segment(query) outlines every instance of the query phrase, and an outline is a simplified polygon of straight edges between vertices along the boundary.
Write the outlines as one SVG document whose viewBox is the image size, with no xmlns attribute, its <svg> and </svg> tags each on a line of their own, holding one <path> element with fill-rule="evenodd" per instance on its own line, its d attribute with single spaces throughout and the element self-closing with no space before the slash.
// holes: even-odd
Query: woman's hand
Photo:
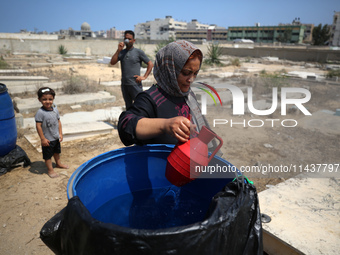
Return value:
<svg viewBox="0 0 340 255">
<path fill-rule="evenodd" d="M 171 118 L 167 119 L 163 118 L 141 118 L 138 122 L 136 128 L 136 135 L 138 139 L 143 140 L 151 139 L 155 137 L 159 136 L 163 134 L 168 134 L 176 138 L 178 141 L 183 143 L 189 141 L 191 131 L 190 128 L 194 129 L 195 125 L 191 124 L 190 120 L 188 118 L 181 116 Z"/>
<path fill-rule="evenodd" d="M 176 117 L 168 119 L 167 120 L 165 124 L 165 132 L 178 139 L 178 141 L 183 143 L 188 141 L 190 136 L 190 121 L 189 119 L 182 116 L 177 116 L 179 117 Z"/>
</svg>

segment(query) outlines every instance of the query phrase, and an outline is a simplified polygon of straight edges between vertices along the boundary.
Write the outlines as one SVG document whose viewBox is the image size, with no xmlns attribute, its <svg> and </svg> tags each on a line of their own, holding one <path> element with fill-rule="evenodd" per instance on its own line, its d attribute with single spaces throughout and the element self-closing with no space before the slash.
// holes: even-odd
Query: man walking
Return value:
<svg viewBox="0 0 340 255">
<path fill-rule="evenodd" d="M 122 74 L 121 83 L 121 88 L 126 107 L 126 110 L 132 105 L 133 101 L 139 92 L 143 92 L 141 81 L 146 79 L 150 73 L 153 67 L 153 64 L 142 50 L 133 47 L 134 42 L 135 44 L 134 32 L 130 30 L 126 30 L 124 34 L 124 42 L 120 42 L 118 45 L 118 49 L 111 59 L 111 65 L 115 64 L 119 61 L 121 61 L 121 70 Z M 147 69 L 144 76 L 140 76 L 140 70 L 142 61 L 147 64 Z M 124 50 L 124 43 L 127 46 Z"/>
</svg>

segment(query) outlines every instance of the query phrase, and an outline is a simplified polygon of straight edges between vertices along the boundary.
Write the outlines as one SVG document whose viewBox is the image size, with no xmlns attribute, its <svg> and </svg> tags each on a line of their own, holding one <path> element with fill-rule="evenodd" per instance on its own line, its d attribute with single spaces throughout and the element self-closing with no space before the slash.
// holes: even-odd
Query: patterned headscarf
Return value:
<svg viewBox="0 0 340 255">
<path fill-rule="evenodd" d="M 200 130 L 202 126 L 207 124 L 202 115 L 200 109 L 191 89 L 185 93 L 181 91 L 177 81 L 178 76 L 186 63 L 188 59 L 194 51 L 199 51 L 202 53 L 196 46 L 189 42 L 184 40 L 180 40 L 171 43 L 159 50 L 156 56 L 153 72 L 158 85 L 160 87 L 167 93 L 172 96 L 180 97 L 184 97 L 191 111 L 191 114 L 193 118 L 193 122 L 197 125 L 198 129 Z"/>
<path fill-rule="evenodd" d="M 194 94 L 190 88 L 188 92 L 183 92 L 181 91 L 177 81 L 178 76 L 186 63 L 188 59 L 194 51 L 200 51 L 203 57 L 201 50 L 191 43 L 184 40 L 180 40 L 171 43 L 159 50 L 160 51 L 156 54 L 156 58 L 153 70 L 153 73 L 159 87 L 160 87 L 167 93 L 172 96 L 180 97 L 184 97 L 186 102 L 190 108 L 191 120 L 196 126 L 198 131 L 201 130 L 202 126 L 210 127 L 208 123 L 202 114 L 199 106 Z M 213 140 L 208 144 L 209 150 L 214 151 L 217 146 L 216 142 L 217 141 Z M 217 155 L 221 156 L 223 154 L 219 151 Z"/>
<path fill-rule="evenodd" d="M 171 43 L 164 47 L 157 53 L 154 67 L 153 72 L 158 85 L 165 91 L 170 95 L 178 97 L 187 96 L 190 92 L 182 93 L 178 85 L 177 80 L 178 76 L 191 54 L 195 51 L 201 51 L 196 46 L 189 42 L 182 40 Z"/>
</svg>

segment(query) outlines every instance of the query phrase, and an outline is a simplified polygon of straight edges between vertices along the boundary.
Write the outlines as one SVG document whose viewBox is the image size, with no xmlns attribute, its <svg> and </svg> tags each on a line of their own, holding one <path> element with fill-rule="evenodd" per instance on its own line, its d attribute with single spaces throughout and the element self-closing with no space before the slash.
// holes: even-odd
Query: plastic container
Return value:
<svg viewBox="0 0 340 255">
<path fill-rule="evenodd" d="M 198 136 L 191 139 L 184 143 L 178 143 L 170 154 L 167 159 L 166 173 L 165 174 L 168 180 L 173 184 L 179 187 L 184 185 L 190 182 L 200 176 L 200 173 L 196 173 L 195 170 L 196 167 L 207 166 L 211 160 L 221 147 L 223 145 L 223 141 L 220 137 L 207 127 L 204 125 L 198 134 Z M 219 144 L 209 156 L 208 147 L 208 143 L 214 138 L 220 141 Z"/>
<path fill-rule="evenodd" d="M 69 199 L 74 196 L 78 196 L 81 201 L 95 219 L 105 223 L 111 223 L 124 227 L 140 229 L 159 229 L 189 225 L 203 220 L 208 210 L 213 196 L 235 177 L 235 173 L 229 173 L 225 179 L 198 179 L 181 187 L 177 187 L 171 184 L 165 176 L 167 158 L 174 145 L 148 145 L 128 147 L 104 153 L 86 162 L 75 171 L 68 182 L 67 193 Z M 219 157 L 215 156 L 210 163 L 231 166 L 231 164 Z"/>
<path fill-rule="evenodd" d="M 78 168 L 70 178 L 67 188 L 69 200 L 67 206 L 45 223 L 40 233 L 41 240 L 56 254 L 66 254 L 70 255 L 115 254 L 123 255 L 138 254 L 146 254 L 150 255 L 169 254 L 185 255 L 190 254 L 200 255 L 213 254 L 263 254 L 261 219 L 258 200 L 255 186 L 245 181 L 240 177 L 232 181 L 236 173 L 232 173 L 224 179 L 205 179 L 199 178 L 183 186 L 179 187 L 172 185 L 165 176 L 167 157 L 175 146 L 161 145 L 148 145 L 128 147 L 102 154 L 88 161 Z M 209 163 L 229 167 L 230 163 L 216 156 Z"/>
<path fill-rule="evenodd" d="M 0 83 L 0 157 L 7 155 L 11 151 L 15 148 L 16 144 L 17 136 L 17 130 L 16 126 L 15 115 L 12 101 L 7 91 L 7 88 L 5 84 Z"/>
</svg>

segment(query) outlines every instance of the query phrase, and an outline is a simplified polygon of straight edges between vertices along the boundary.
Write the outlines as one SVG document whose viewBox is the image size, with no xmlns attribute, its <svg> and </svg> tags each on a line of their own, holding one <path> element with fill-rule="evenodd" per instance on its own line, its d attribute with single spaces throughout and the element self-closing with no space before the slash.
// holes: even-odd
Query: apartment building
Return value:
<svg viewBox="0 0 340 255">
<path fill-rule="evenodd" d="M 199 41 L 219 41 L 217 42 L 223 41 L 227 41 L 228 34 L 228 30 L 226 28 L 218 27 L 215 25 L 211 25 L 199 30 L 197 29 L 191 29 L 176 31 L 176 39 L 180 40 Z"/>
<path fill-rule="evenodd" d="M 227 40 L 227 29 L 223 27 L 219 27 L 215 25 L 211 25 L 199 23 L 197 19 L 193 19 L 189 22 L 179 21 L 174 20 L 171 16 L 166 16 L 165 19 L 156 19 L 153 21 L 147 21 L 136 25 L 134 30 L 136 39 L 153 40 L 168 40 L 172 38 L 178 40 L 202 41 L 205 40 L 209 41 L 213 40 L 218 41 L 223 40 Z"/>
<path fill-rule="evenodd" d="M 271 43 L 275 42 L 296 43 L 302 43 L 304 39 L 305 35 L 305 25 L 282 25 L 278 26 L 253 26 L 245 27 L 247 26 L 239 27 L 228 27 L 228 41 L 232 41 L 238 39 L 248 39 L 254 42 Z"/>
<path fill-rule="evenodd" d="M 332 46 L 340 46 L 340 12 L 335 12 L 333 16 L 333 21 L 331 29 L 331 36 L 330 41 Z"/>
<path fill-rule="evenodd" d="M 172 16 L 167 16 L 163 19 L 158 18 L 153 21 L 148 21 L 144 23 L 139 23 L 136 25 L 134 30 L 136 39 L 155 40 L 168 40 L 171 38 L 176 38 L 176 31 L 178 30 L 182 30 L 187 29 L 187 22 L 181 21 L 177 21 L 172 18 Z"/>
<path fill-rule="evenodd" d="M 120 39 L 124 38 L 124 32 L 126 31 L 120 30 L 116 30 L 116 28 L 114 27 L 106 31 L 107 37 L 107 38 L 116 39 Z"/>
</svg>

